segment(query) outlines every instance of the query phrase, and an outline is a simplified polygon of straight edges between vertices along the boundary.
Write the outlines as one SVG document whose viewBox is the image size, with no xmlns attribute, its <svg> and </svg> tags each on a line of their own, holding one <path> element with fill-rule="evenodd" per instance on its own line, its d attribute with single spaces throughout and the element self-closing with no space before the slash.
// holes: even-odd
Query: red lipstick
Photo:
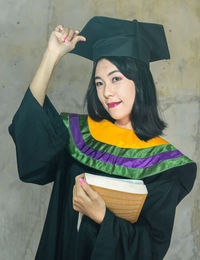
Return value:
<svg viewBox="0 0 200 260">
<path fill-rule="evenodd" d="M 122 101 L 118 102 L 114 102 L 106 104 L 108 105 L 108 108 L 113 108 L 120 104 L 121 102 Z"/>
</svg>

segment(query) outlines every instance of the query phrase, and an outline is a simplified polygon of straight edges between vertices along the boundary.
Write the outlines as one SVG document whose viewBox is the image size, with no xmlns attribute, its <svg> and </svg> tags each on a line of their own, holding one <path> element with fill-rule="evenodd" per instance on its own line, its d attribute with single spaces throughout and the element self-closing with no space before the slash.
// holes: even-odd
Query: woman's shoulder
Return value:
<svg viewBox="0 0 200 260">
<path fill-rule="evenodd" d="M 169 171 L 169 172 L 173 172 L 177 177 L 177 179 L 182 188 L 184 194 L 186 194 L 183 197 L 191 191 L 195 181 L 197 173 L 197 163 L 188 155 L 181 149 L 180 149 L 178 145 L 171 142 L 171 141 L 164 139 L 162 139 L 169 143 L 171 148 L 169 149 L 173 149 L 177 154 L 177 159 L 175 158 L 176 156 L 176 154 L 172 162 L 176 160 L 178 163 L 172 167 Z"/>
<path fill-rule="evenodd" d="M 176 151 L 177 155 L 177 159 L 178 158 L 180 157 L 181 161 L 180 162 L 180 168 L 179 165 L 175 166 L 175 169 L 180 172 L 184 172 L 184 173 L 188 172 L 188 176 L 191 172 L 195 173 L 197 170 L 197 163 L 188 155 L 187 155 L 185 151 L 180 148 L 178 144 L 175 144 L 169 140 L 165 139 L 167 138 L 163 138 L 159 137 L 167 143 L 169 144 L 170 150 L 172 150 Z M 176 155 L 174 158 L 175 159 Z"/>
</svg>

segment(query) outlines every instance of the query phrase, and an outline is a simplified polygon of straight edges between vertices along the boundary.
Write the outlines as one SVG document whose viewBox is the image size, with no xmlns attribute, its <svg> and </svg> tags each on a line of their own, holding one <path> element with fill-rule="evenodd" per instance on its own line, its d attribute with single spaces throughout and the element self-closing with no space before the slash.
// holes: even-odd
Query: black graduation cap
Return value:
<svg viewBox="0 0 200 260">
<path fill-rule="evenodd" d="M 169 51 L 166 39 L 164 30 L 163 25 L 159 24 L 139 22 L 135 19 L 132 21 L 119 19 L 110 17 L 100 16 L 95 16 L 91 18 L 80 32 L 79 35 L 86 37 L 86 42 L 79 41 L 76 45 L 75 49 L 70 52 L 81 56 L 93 61 L 97 61 L 98 58 L 105 56 L 127 56 L 138 59 L 148 64 L 151 62 L 164 59 L 169 59 L 170 57 Z"/>
</svg>

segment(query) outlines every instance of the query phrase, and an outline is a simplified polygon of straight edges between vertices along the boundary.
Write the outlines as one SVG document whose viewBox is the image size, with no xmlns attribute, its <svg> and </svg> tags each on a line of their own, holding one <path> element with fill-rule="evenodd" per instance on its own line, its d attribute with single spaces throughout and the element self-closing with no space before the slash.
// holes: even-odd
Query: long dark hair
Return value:
<svg viewBox="0 0 200 260">
<path fill-rule="evenodd" d="M 106 119 L 114 123 L 115 121 L 108 113 L 104 108 L 99 99 L 97 93 L 95 83 L 95 73 L 97 64 L 100 59 L 104 58 L 108 60 L 116 66 L 123 75 L 134 82 L 136 90 L 136 94 L 134 104 L 131 113 L 131 118 L 132 126 L 136 135 L 142 140 L 147 141 L 155 137 L 162 135 L 164 130 L 167 125 L 160 117 L 158 111 L 156 90 L 152 75 L 150 71 L 149 66 L 145 63 L 141 61 L 134 59 L 130 57 L 120 56 L 121 57 L 113 56 L 107 57 L 102 57 L 97 61 L 93 63 L 93 68 L 92 73 L 87 92 L 85 98 L 85 102 L 87 106 L 88 113 L 91 118 L 96 121 L 101 121 L 102 119 Z"/>
</svg>

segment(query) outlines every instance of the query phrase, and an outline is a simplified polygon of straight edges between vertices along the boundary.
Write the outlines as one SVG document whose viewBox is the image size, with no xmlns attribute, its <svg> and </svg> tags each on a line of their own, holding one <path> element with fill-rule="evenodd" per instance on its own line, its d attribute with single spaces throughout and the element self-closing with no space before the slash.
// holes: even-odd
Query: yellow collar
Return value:
<svg viewBox="0 0 200 260">
<path fill-rule="evenodd" d="M 99 122 L 97 122 L 93 120 L 88 116 L 88 124 L 90 132 L 93 138 L 103 143 L 105 143 L 123 148 L 133 148 L 137 149 L 153 147 L 158 145 L 169 144 L 169 143 L 162 138 L 161 137 L 157 137 L 153 138 L 146 142 L 139 139 L 133 130 L 122 128 L 118 126 L 107 120 L 103 120 Z"/>
</svg>

